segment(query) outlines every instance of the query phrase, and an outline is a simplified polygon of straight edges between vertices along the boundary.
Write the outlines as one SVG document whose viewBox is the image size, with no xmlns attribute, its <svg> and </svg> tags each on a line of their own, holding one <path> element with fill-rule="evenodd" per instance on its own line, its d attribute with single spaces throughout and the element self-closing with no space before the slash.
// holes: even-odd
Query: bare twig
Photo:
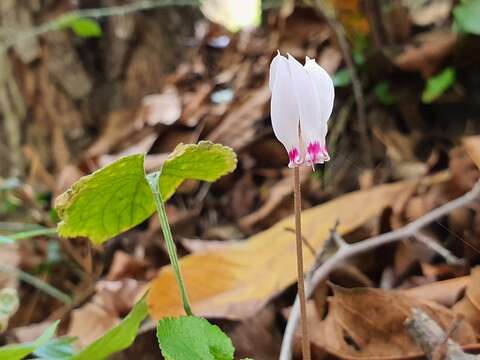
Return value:
<svg viewBox="0 0 480 360">
<path fill-rule="evenodd" d="M 36 38 L 46 33 L 53 31 L 62 29 L 67 24 L 71 21 L 78 18 L 86 18 L 97 19 L 107 17 L 124 15 L 145 10 L 149 10 L 165 6 L 173 5 L 177 6 L 196 5 L 200 4 L 198 0 L 142 0 L 122 5 L 100 8 L 76 10 L 68 12 L 56 18 L 30 30 L 6 38 L 0 48 L 0 53 L 9 49 L 9 48 L 22 42 Z"/>
<path fill-rule="evenodd" d="M 298 293 L 297 298 L 299 298 L 302 329 L 302 351 L 304 360 L 311 360 L 310 347 L 310 342 L 308 333 L 308 329 L 306 303 L 305 288 L 303 258 L 303 244 L 301 230 L 301 195 L 300 180 L 299 167 L 294 167 L 294 199 L 295 225 L 296 241 L 297 263 Z"/>
<path fill-rule="evenodd" d="M 336 20 L 334 16 L 330 16 L 328 11 L 325 8 L 325 2 L 322 0 L 315 0 L 316 6 L 321 15 L 325 18 L 328 24 L 335 34 L 346 65 L 350 74 L 355 101 L 356 103 L 357 115 L 360 127 L 361 137 L 362 143 L 366 157 L 369 166 L 373 166 L 371 146 L 369 138 L 365 102 L 361 83 L 352 58 L 349 45 L 345 35 L 344 27 Z"/>
<path fill-rule="evenodd" d="M 439 347 L 446 345 L 445 352 L 443 356 L 443 360 L 476 360 L 480 359 L 479 355 L 474 355 L 465 353 L 459 344 L 448 338 L 449 334 L 444 332 L 436 322 L 424 312 L 417 308 L 413 308 L 411 317 L 406 320 L 405 325 L 407 330 L 415 341 L 422 349 L 430 360 L 435 359 L 435 354 Z"/>
<path fill-rule="evenodd" d="M 462 260 L 454 255 L 448 250 L 442 246 L 434 239 L 422 232 L 417 232 L 415 235 L 416 240 L 417 240 L 436 252 L 445 259 L 448 264 L 461 264 Z"/>
<path fill-rule="evenodd" d="M 339 247 L 338 251 L 330 257 L 319 267 L 315 270 L 313 275 L 305 287 L 307 298 L 311 295 L 318 284 L 326 278 L 332 270 L 347 259 L 354 256 L 368 251 L 380 246 L 396 242 L 409 237 L 415 237 L 421 229 L 444 216 L 457 209 L 463 207 L 476 200 L 480 197 L 480 181 L 475 184 L 472 190 L 462 196 L 443 205 L 435 209 L 403 227 L 399 229 L 389 232 L 352 244 L 345 243 Z M 294 334 L 299 320 L 299 302 L 297 297 L 292 308 L 285 331 L 281 349 L 280 360 L 290 360 L 292 353 L 292 346 Z"/>
</svg>

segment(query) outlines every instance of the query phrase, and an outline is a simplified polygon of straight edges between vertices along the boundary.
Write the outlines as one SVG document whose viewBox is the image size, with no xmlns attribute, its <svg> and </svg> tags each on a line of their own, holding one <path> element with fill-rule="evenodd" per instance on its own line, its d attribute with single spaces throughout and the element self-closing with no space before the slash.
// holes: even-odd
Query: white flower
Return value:
<svg viewBox="0 0 480 360">
<path fill-rule="evenodd" d="M 288 59 L 279 53 L 272 61 L 270 69 L 270 78 L 269 85 L 272 93 L 271 104 L 271 113 L 272 125 L 275 135 L 285 147 L 289 156 L 289 167 L 295 167 L 301 164 L 312 165 L 330 160 L 326 146 L 325 140 L 328 128 L 327 124 L 333 108 L 334 96 L 334 88 L 332 80 L 326 71 L 312 59 L 307 58 L 304 67 L 288 53 Z"/>
</svg>

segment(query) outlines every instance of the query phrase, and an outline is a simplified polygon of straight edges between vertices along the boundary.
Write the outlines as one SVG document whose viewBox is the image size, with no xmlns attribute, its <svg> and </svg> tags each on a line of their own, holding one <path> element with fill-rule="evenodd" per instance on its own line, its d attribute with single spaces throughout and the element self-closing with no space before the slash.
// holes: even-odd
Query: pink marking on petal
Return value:
<svg viewBox="0 0 480 360">
<path fill-rule="evenodd" d="M 321 147 L 319 142 L 317 141 L 313 141 L 308 144 L 307 149 L 307 153 L 306 160 L 308 165 L 317 163 L 319 155 L 320 153 L 321 155 Z"/>
<path fill-rule="evenodd" d="M 291 168 L 298 166 L 301 162 L 299 149 L 297 148 L 292 148 L 288 153 L 289 158 L 289 162 L 288 166 Z"/>
</svg>

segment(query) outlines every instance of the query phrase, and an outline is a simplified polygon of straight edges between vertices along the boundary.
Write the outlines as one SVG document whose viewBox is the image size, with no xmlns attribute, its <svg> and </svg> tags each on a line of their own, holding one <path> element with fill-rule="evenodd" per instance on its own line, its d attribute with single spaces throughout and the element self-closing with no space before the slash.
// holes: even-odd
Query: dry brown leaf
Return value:
<svg viewBox="0 0 480 360">
<path fill-rule="evenodd" d="M 142 103 L 142 108 L 140 114 L 141 119 L 150 126 L 154 126 L 158 124 L 171 125 L 177 121 L 180 117 L 182 112 L 180 98 L 178 92 L 175 87 L 169 86 L 160 94 L 149 95 L 143 98 Z"/>
<path fill-rule="evenodd" d="M 434 302 L 416 299 L 397 291 L 387 291 L 378 289 L 364 288 L 349 289 L 333 286 L 334 296 L 329 299 L 329 311 L 325 320 L 319 323 L 312 333 L 312 342 L 339 357 L 345 359 L 377 359 L 381 360 L 406 359 L 418 356 L 421 351 L 405 329 L 404 322 L 411 313 L 412 308 L 419 308 L 427 313 L 444 329 L 448 329 L 455 317 L 452 311 Z M 475 343 L 475 333 L 468 323 L 462 322 L 452 336 L 453 339 L 461 344 Z"/>
<path fill-rule="evenodd" d="M 273 296 L 296 281 L 296 266 L 294 234 L 286 229 L 293 227 L 293 217 L 288 217 L 267 230 L 257 234 L 244 242 L 227 247 L 187 256 L 181 259 L 181 267 L 189 294 L 194 313 L 201 316 L 230 318 L 234 319 L 245 318 L 253 315 Z M 348 194 L 303 212 L 302 224 L 303 234 L 316 249 L 320 248 L 332 227 L 339 219 L 340 225 L 337 230 L 341 234 L 348 233 L 380 213 L 386 206 L 390 205 L 399 194 L 416 185 L 412 182 L 401 182 L 381 186 L 365 191 L 359 191 Z M 164 267 L 152 283 L 148 298 L 148 303 L 152 317 L 157 319 L 170 315 L 179 315 L 183 312 L 174 275 L 170 267 Z M 312 254 L 305 252 L 305 269 L 309 269 L 314 259 Z"/>
<path fill-rule="evenodd" d="M 254 316 L 241 322 L 228 334 L 231 338 L 235 348 L 235 357 L 240 359 L 248 356 L 252 358 L 264 360 L 274 360 L 278 359 L 282 336 L 276 323 L 276 308 L 272 305 L 267 307 Z"/>
<path fill-rule="evenodd" d="M 449 307 L 453 305 L 458 299 L 460 294 L 466 287 L 470 280 L 470 276 L 465 276 L 441 281 L 437 281 L 432 283 L 411 288 L 407 290 L 403 290 L 404 293 L 409 296 L 424 300 L 434 301 Z"/>
<path fill-rule="evenodd" d="M 442 32 L 433 33 L 421 40 L 419 44 L 408 45 L 402 53 L 394 58 L 393 61 L 397 66 L 406 71 L 420 71 L 425 78 L 432 76 L 438 69 L 445 57 L 449 55 L 457 41 L 457 34 L 450 32 L 446 33 Z"/>
<path fill-rule="evenodd" d="M 106 279 L 111 281 L 118 280 L 125 278 L 137 278 L 142 276 L 145 272 L 147 270 L 148 264 L 144 261 L 128 254 L 120 250 L 117 250 L 114 255 L 109 271 L 106 277 Z"/>
<path fill-rule="evenodd" d="M 21 258 L 18 244 L 6 244 L 1 246 L 0 257 L 0 264 L 9 268 L 13 269 L 17 269 L 19 266 Z M 8 287 L 17 289 L 18 285 L 18 279 L 13 272 L 2 271 L 0 274 L 0 288 L 6 288 Z"/>
<path fill-rule="evenodd" d="M 413 22 L 417 25 L 422 26 L 426 26 L 437 23 L 440 23 L 448 19 L 452 9 L 453 1 L 451 0 L 436 0 L 438 1 L 427 2 L 423 6 L 419 7 L 410 7 L 410 15 Z M 416 3 L 415 1 L 406 4 Z"/>
<path fill-rule="evenodd" d="M 464 298 L 454 305 L 453 309 L 455 313 L 463 316 L 466 321 L 470 323 L 479 336 L 480 334 L 480 267 L 476 267 L 472 270 L 471 274 Z"/>
<path fill-rule="evenodd" d="M 291 196 L 293 192 L 293 188 L 292 184 L 293 180 L 293 176 L 287 176 L 287 177 L 279 181 L 271 187 L 268 197 L 264 204 L 256 211 L 240 219 L 239 222 L 240 226 L 244 228 L 249 229 L 253 226 L 267 217 L 289 196 Z M 309 179 L 311 169 L 303 166 L 300 171 L 301 183 L 302 184 Z"/>
<path fill-rule="evenodd" d="M 228 114 L 218 127 L 208 136 L 208 140 L 221 143 L 229 146 L 233 148 L 237 151 L 241 149 L 256 139 L 256 131 L 254 124 L 261 119 L 265 112 L 265 108 L 270 97 L 270 90 L 266 84 L 258 89 L 251 90 L 243 103 Z"/>
<path fill-rule="evenodd" d="M 468 137 L 463 138 L 463 145 L 466 151 L 478 168 L 480 168 L 480 136 L 472 136 Z"/>
<path fill-rule="evenodd" d="M 90 147 L 86 151 L 88 157 L 96 157 L 110 152 L 111 149 L 124 139 L 132 134 L 137 128 L 135 117 L 135 110 L 124 109 L 122 110 L 112 111 L 105 120 L 105 127 L 102 131 L 102 133 Z"/>
<path fill-rule="evenodd" d="M 69 329 L 67 335 L 70 336 L 77 337 L 76 345 L 80 348 L 83 348 L 104 334 L 109 329 L 117 324 L 120 320 L 119 316 L 114 312 L 110 312 L 98 304 L 92 302 L 72 311 L 72 316 Z"/>
</svg>

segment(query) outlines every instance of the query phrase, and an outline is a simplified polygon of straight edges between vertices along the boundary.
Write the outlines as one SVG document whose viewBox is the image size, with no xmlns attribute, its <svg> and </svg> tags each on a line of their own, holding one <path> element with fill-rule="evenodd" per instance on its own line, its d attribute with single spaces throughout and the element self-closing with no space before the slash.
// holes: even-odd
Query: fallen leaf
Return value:
<svg viewBox="0 0 480 360">
<path fill-rule="evenodd" d="M 109 271 L 106 277 L 106 279 L 111 281 L 118 280 L 125 278 L 136 278 L 143 275 L 147 269 L 148 264 L 146 262 L 136 258 L 120 250 L 117 250 L 114 255 Z"/>
<path fill-rule="evenodd" d="M 239 221 L 240 226 L 249 229 L 253 226 L 267 217 L 289 196 L 291 196 L 293 192 L 293 188 L 292 184 L 293 180 L 293 176 L 288 176 L 274 184 L 271 188 L 267 199 L 263 205 L 259 209 L 248 215 L 243 217 Z M 304 167 L 300 169 L 301 185 L 308 180 L 310 176 L 310 168 Z"/>
<path fill-rule="evenodd" d="M 77 337 L 76 345 L 80 348 L 83 348 L 104 334 L 112 327 L 119 323 L 120 321 L 118 314 L 107 311 L 106 309 L 97 304 L 92 302 L 72 311 L 72 316 L 69 329 L 67 335 Z"/>
<path fill-rule="evenodd" d="M 427 78 L 434 74 L 438 69 L 445 57 L 449 55 L 457 41 L 457 34 L 450 32 L 446 33 L 442 32 L 436 32 L 430 34 L 419 40 L 419 44 L 411 44 L 406 47 L 404 51 L 393 59 L 394 63 L 403 70 L 408 71 L 420 71 L 423 76 Z"/>
<path fill-rule="evenodd" d="M 403 291 L 406 295 L 420 299 L 437 302 L 448 307 L 452 306 L 458 299 L 461 293 L 470 281 L 470 276 L 464 276 L 446 280 L 438 281 L 404 290 Z"/>
<path fill-rule="evenodd" d="M 448 329 L 455 317 L 454 313 L 449 309 L 434 302 L 416 299 L 396 291 L 390 291 L 368 288 L 359 288 L 349 289 L 336 286 L 332 286 L 334 295 L 330 298 L 327 317 L 315 327 L 311 335 L 311 341 L 329 352 L 343 359 L 376 359 L 381 360 L 406 359 L 418 356 L 422 353 L 406 330 L 404 324 L 405 320 L 410 316 L 412 308 L 420 308 L 433 318 L 444 329 Z M 453 339 L 461 344 L 475 343 L 475 333 L 468 323 L 462 322 L 452 335 Z"/>
<path fill-rule="evenodd" d="M 465 137 L 462 142 L 463 142 L 463 146 L 470 157 L 479 169 L 480 167 L 480 136 L 468 136 L 470 137 Z"/>
<path fill-rule="evenodd" d="M 426 26 L 437 23 L 440 23 L 446 20 L 449 16 L 452 8 L 453 2 L 452 0 L 436 0 L 438 1 L 429 2 L 422 4 L 423 6 L 416 7 L 411 5 L 421 2 L 405 2 L 409 5 L 413 7 L 410 8 L 410 15 L 412 20 L 414 24 L 421 26 Z"/>
<path fill-rule="evenodd" d="M 462 315 L 467 322 L 470 323 L 477 333 L 480 334 L 480 267 L 476 267 L 471 270 L 471 275 L 469 278 L 469 283 L 466 290 L 464 298 L 454 305 L 453 309 L 456 314 Z"/>
<path fill-rule="evenodd" d="M 267 230 L 256 234 L 246 241 L 226 247 L 194 254 L 182 258 L 180 262 L 181 268 L 189 294 L 194 313 L 200 316 L 240 319 L 254 315 L 270 298 L 296 281 L 296 263 L 294 234 L 286 229 L 294 227 L 293 217 L 288 217 Z M 348 233 L 380 213 L 386 206 L 390 205 L 399 194 L 414 186 L 414 182 L 400 182 L 395 184 L 384 185 L 365 191 L 354 192 L 303 212 L 302 224 L 303 234 L 316 249 L 320 248 L 327 237 L 332 226 L 339 220 L 338 233 L 343 234 Z M 151 284 L 151 288 L 147 300 L 152 318 L 159 319 L 166 316 L 179 315 L 183 312 L 174 275 L 170 267 L 166 266 L 161 269 L 159 275 Z M 305 269 L 309 269 L 314 260 L 313 255 L 306 251 L 305 256 Z"/>
<path fill-rule="evenodd" d="M 160 94 L 149 95 L 143 98 L 140 116 L 144 122 L 150 126 L 154 126 L 158 124 L 171 125 L 179 119 L 182 113 L 181 104 L 178 92 L 174 87 L 168 87 Z"/>
<path fill-rule="evenodd" d="M 216 127 L 208 137 L 209 140 L 231 146 L 234 150 L 239 151 L 248 144 L 257 139 L 257 130 L 254 125 L 261 119 L 265 112 L 265 108 L 270 97 L 270 91 L 266 85 L 257 89 L 251 90 L 248 95 L 235 111 L 231 111 L 225 118 L 220 125 Z"/>
</svg>

